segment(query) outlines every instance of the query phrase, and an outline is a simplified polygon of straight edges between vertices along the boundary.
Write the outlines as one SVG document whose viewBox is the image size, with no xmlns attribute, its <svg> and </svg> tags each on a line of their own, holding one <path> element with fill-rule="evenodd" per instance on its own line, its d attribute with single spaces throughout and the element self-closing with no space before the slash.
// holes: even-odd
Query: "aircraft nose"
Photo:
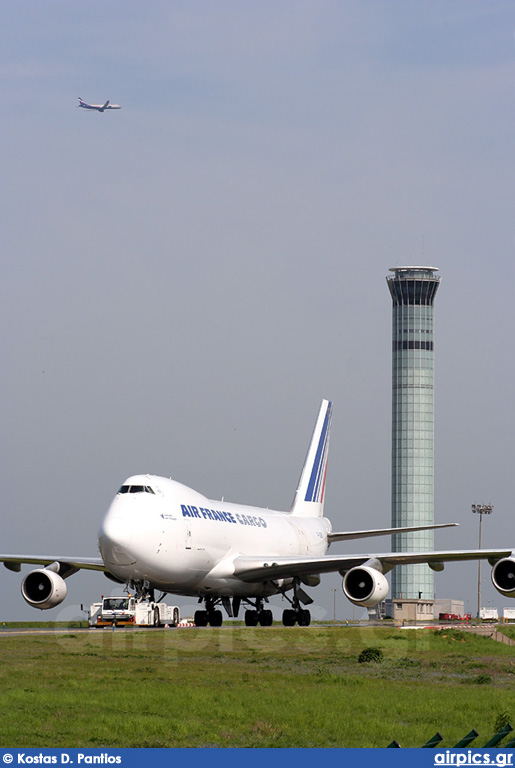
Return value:
<svg viewBox="0 0 515 768">
<path fill-rule="evenodd" d="M 125 518 L 115 514 L 108 514 L 102 523 L 99 532 L 99 546 L 103 559 L 106 564 L 120 565 L 127 565 L 134 561 L 130 553 L 130 547 L 132 540 L 132 527 L 130 521 Z"/>
<path fill-rule="evenodd" d="M 100 533 L 101 536 L 112 543 L 116 543 L 123 546 L 126 546 L 130 544 L 132 537 L 131 527 L 128 521 L 119 515 L 107 515 L 101 526 Z"/>
</svg>

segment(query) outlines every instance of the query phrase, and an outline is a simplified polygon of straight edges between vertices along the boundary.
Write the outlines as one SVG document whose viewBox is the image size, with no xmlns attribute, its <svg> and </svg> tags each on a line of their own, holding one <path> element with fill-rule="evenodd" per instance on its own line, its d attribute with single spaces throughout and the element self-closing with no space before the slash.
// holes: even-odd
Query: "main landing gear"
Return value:
<svg viewBox="0 0 515 768">
<path fill-rule="evenodd" d="M 229 617 L 237 617 L 241 606 L 242 598 L 236 597 L 232 598 L 232 604 L 229 597 L 218 598 L 212 597 L 201 597 L 198 602 L 205 602 L 205 609 L 197 610 L 194 615 L 194 622 L 197 627 L 204 627 L 208 625 L 212 627 L 222 627 L 223 617 L 222 611 L 215 606 L 222 604 Z M 260 597 L 252 601 L 244 598 L 243 602 L 250 606 L 245 612 L 244 617 L 245 625 L 250 627 L 261 626 L 272 626 L 273 622 L 273 615 L 271 610 L 264 607 L 264 600 Z"/>
<path fill-rule="evenodd" d="M 290 609 L 283 610 L 282 621 L 283 625 L 289 627 L 294 626 L 297 622 L 299 626 L 309 626 L 311 622 L 311 614 L 309 610 L 305 609 L 300 609 L 296 610 Z"/>
<path fill-rule="evenodd" d="M 245 611 L 245 625 L 253 627 L 257 626 L 258 624 L 263 627 L 272 626 L 273 622 L 273 615 L 271 609 L 264 609 L 262 605 L 262 601 L 256 600 L 256 609 L 249 609 Z"/>
<path fill-rule="evenodd" d="M 309 626 L 311 622 L 311 614 L 309 610 L 301 607 L 301 603 L 305 604 L 309 604 L 313 602 L 312 598 L 300 587 L 299 579 L 295 579 L 293 586 L 293 597 L 291 600 L 288 595 L 283 592 L 283 596 L 291 602 L 292 608 L 283 611 L 282 622 L 284 626 L 291 627 L 298 623 L 299 626 Z"/>
<path fill-rule="evenodd" d="M 222 611 L 218 609 L 213 609 L 211 610 L 196 610 L 194 616 L 194 622 L 196 627 L 206 627 L 208 624 L 213 627 L 222 627 L 223 619 Z"/>
<path fill-rule="evenodd" d="M 199 602 L 205 601 L 206 610 L 197 610 L 194 614 L 194 622 L 196 627 L 205 627 L 209 625 L 212 627 L 221 627 L 223 622 L 223 615 L 221 610 L 215 606 L 222 603 L 229 616 L 233 615 L 229 598 L 221 598 L 207 597 L 205 598 L 199 598 Z"/>
<path fill-rule="evenodd" d="M 205 603 L 205 608 L 195 611 L 194 622 L 197 627 L 221 627 L 223 622 L 223 613 L 217 606 L 223 606 L 228 616 L 237 618 L 242 602 L 247 606 L 244 616 L 244 622 L 247 627 L 255 627 L 259 625 L 263 627 L 273 626 L 273 615 L 271 610 L 265 607 L 268 599 L 263 597 L 249 598 L 234 597 L 200 596 L 199 603 Z M 311 622 L 311 612 L 302 606 L 311 604 L 314 600 L 301 588 L 299 579 L 295 579 L 293 583 L 293 595 L 291 599 L 285 590 L 281 593 L 289 602 L 292 607 L 283 611 L 282 620 L 283 626 L 292 627 L 296 624 L 303 627 L 309 626 Z"/>
</svg>

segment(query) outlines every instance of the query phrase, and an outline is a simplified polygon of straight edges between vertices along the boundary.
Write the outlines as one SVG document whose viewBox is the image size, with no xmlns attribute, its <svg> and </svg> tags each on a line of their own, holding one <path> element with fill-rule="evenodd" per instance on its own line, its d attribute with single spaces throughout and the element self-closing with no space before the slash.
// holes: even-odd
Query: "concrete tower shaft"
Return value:
<svg viewBox="0 0 515 768">
<path fill-rule="evenodd" d="M 393 302 L 392 347 L 392 527 L 434 524 L 434 356 L 433 325 L 434 301 L 441 279 L 435 275 L 437 268 L 415 266 L 391 268 L 392 275 L 386 278 Z M 392 576 L 392 599 L 411 599 L 434 600 L 434 581 L 432 572 L 426 564 L 395 567 Z M 433 532 L 408 533 L 392 535 L 392 550 L 404 552 L 433 549 Z"/>
</svg>

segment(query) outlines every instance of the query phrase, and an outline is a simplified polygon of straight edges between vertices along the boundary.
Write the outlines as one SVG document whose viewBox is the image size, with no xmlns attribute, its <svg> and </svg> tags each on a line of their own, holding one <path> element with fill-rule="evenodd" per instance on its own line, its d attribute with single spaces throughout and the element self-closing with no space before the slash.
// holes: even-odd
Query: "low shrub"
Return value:
<svg viewBox="0 0 515 768">
<path fill-rule="evenodd" d="M 370 647 L 363 649 L 359 655 L 358 660 L 359 663 L 365 663 L 369 662 L 380 663 L 383 661 L 383 653 L 381 649 L 373 647 Z"/>
<path fill-rule="evenodd" d="M 507 709 L 505 708 L 498 712 L 495 722 L 494 729 L 495 733 L 500 732 L 506 725 L 510 724 L 510 715 Z"/>
<path fill-rule="evenodd" d="M 464 680 L 463 682 L 470 684 L 477 685 L 487 685 L 492 683 L 492 676 L 485 674 L 480 674 L 478 675 Z"/>
</svg>

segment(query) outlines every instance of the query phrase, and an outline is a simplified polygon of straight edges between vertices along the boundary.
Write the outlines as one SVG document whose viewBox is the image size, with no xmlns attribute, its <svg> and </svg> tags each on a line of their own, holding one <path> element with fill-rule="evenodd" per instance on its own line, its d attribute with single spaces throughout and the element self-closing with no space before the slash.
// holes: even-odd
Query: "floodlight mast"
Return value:
<svg viewBox="0 0 515 768">
<path fill-rule="evenodd" d="M 482 519 L 483 515 L 490 515 L 493 511 L 493 505 L 489 504 L 472 504 L 472 512 L 479 515 L 479 550 L 481 547 Z M 480 619 L 481 599 L 481 561 L 479 558 L 478 563 L 478 594 L 477 615 L 477 619 Z"/>
</svg>

